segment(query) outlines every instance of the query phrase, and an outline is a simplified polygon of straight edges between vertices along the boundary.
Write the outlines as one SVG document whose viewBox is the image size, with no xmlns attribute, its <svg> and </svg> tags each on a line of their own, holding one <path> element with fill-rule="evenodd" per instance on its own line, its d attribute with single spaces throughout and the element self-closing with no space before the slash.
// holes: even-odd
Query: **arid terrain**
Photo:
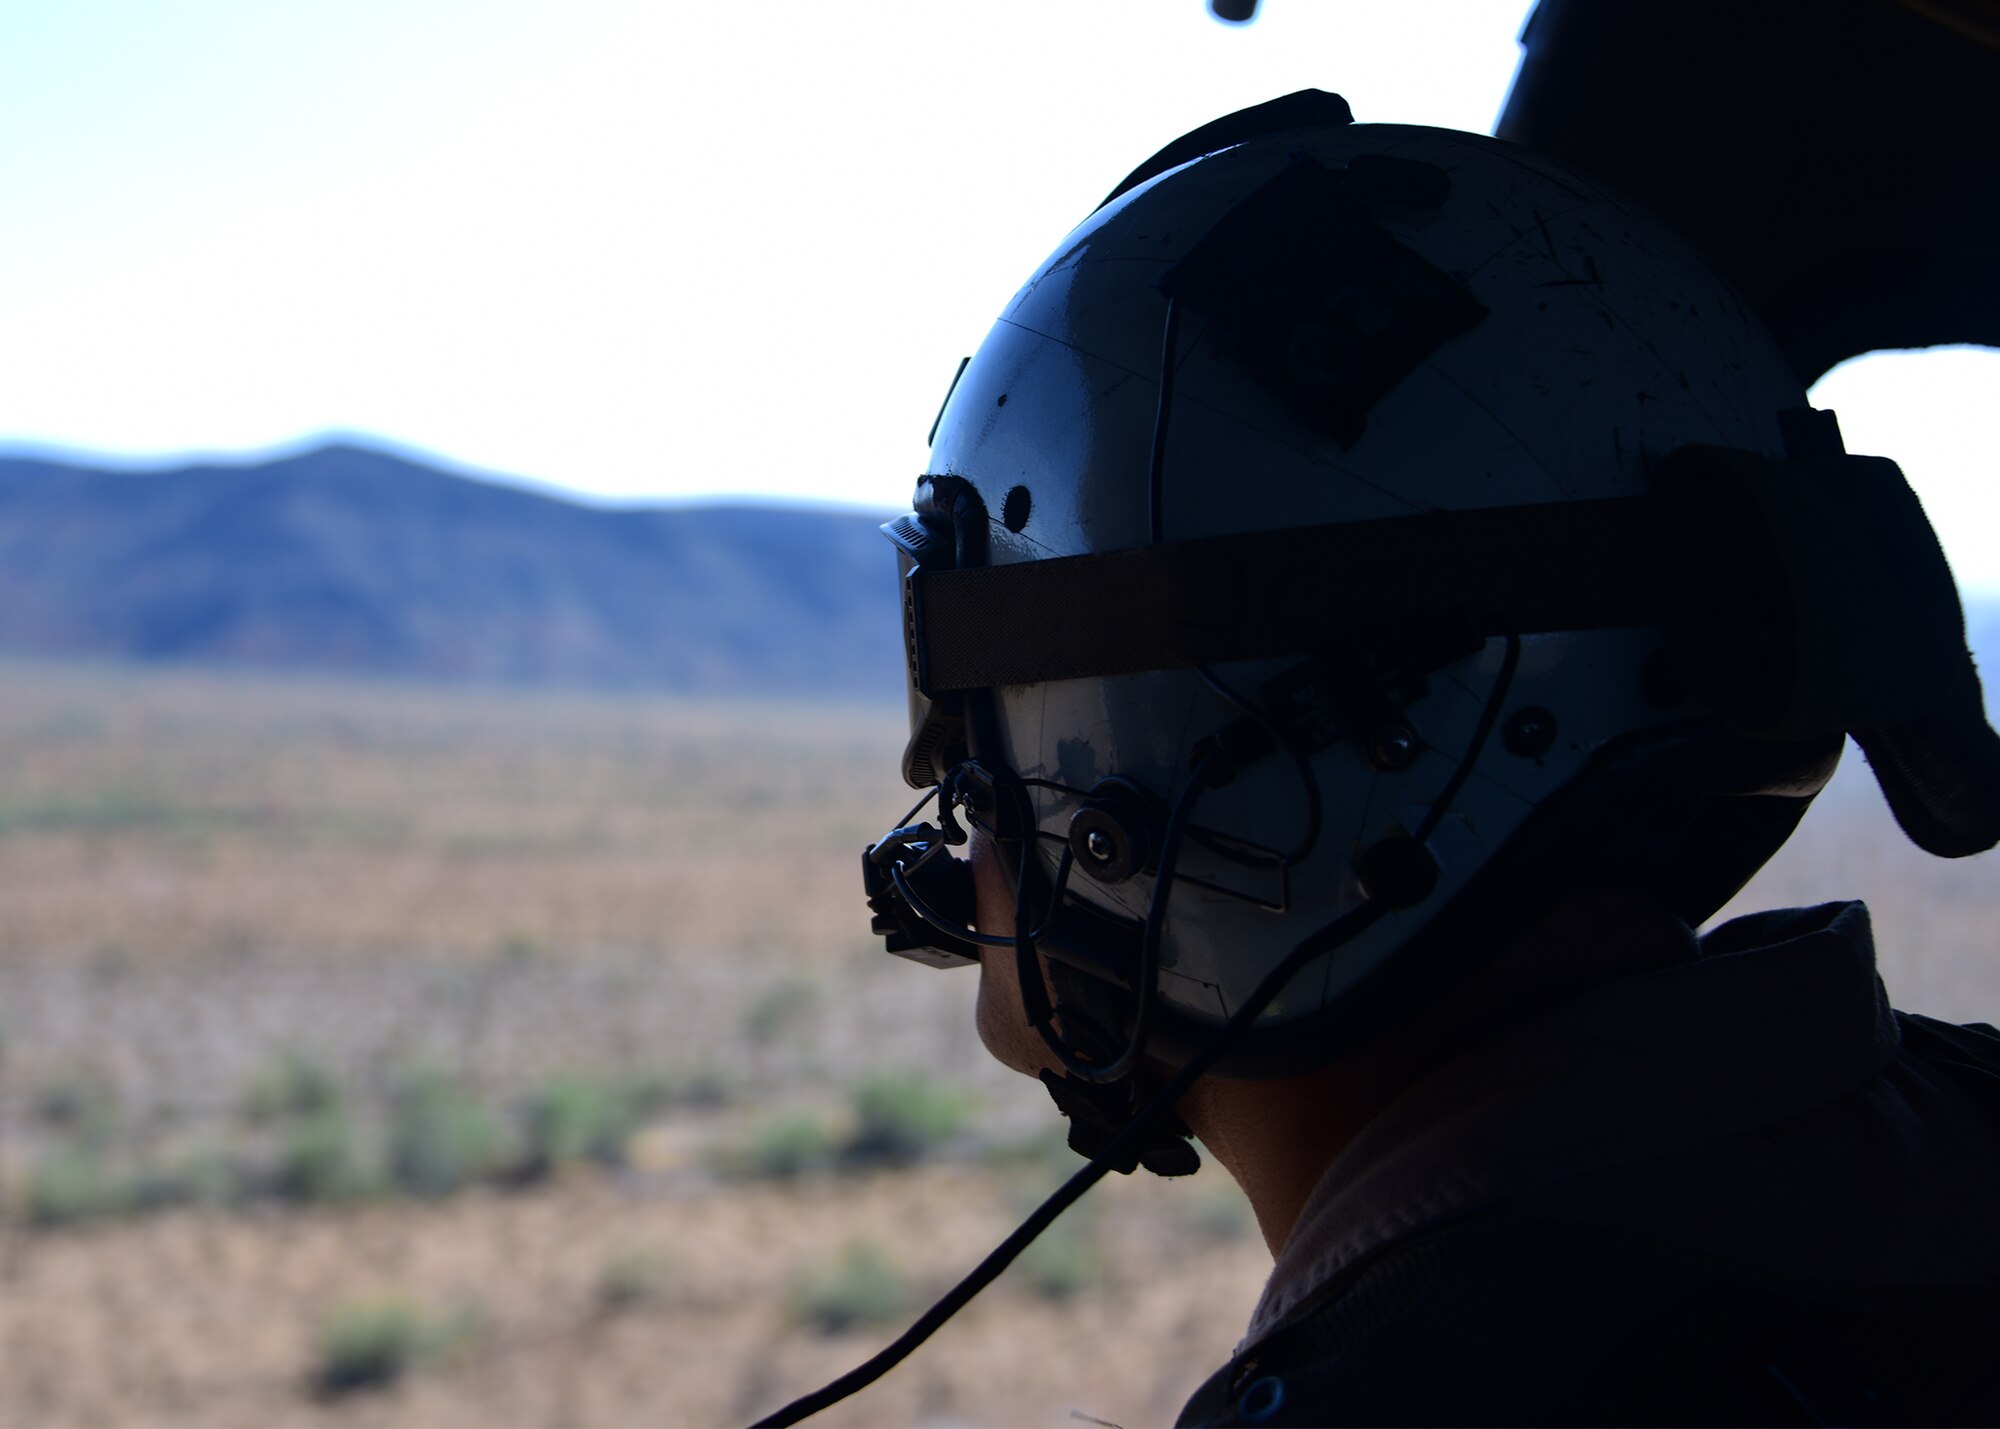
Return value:
<svg viewBox="0 0 2000 1429">
<path fill-rule="evenodd" d="M 856 887 L 857 853 L 911 802 L 896 775 L 900 710 L 489 691 L 16 664 L 0 668 L 0 1424 L 711 1424 L 754 1418 L 871 1353 L 1073 1166 L 1040 1089 L 988 1065 L 971 1037 L 969 976 L 922 969 L 875 952 Z M 1218 1173 L 1183 1182 L 1114 1178 L 912 1362 L 825 1422 L 997 1425 L 1163 1422 L 1238 1336 L 1268 1262 L 1240 1199 Z M 2000 960 L 1989 947 L 2000 869 L 1937 863 L 1904 846 L 1858 760 L 1739 907 L 1857 896 L 1870 900 L 1898 1004 L 1958 1020 L 1990 1020 L 2000 1007 Z"/>
</svg>

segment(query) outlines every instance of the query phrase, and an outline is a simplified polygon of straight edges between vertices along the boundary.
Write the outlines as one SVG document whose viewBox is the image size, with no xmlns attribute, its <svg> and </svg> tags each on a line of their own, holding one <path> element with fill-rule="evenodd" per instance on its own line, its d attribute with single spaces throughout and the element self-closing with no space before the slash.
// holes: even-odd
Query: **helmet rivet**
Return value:
<svg viewBox="0 0 2000 1429">
<path fill-rule="evenodd" d="M 1096 882 L 1115 885 L 1142 872 L 1149 863 L 1154 842 L 1143 791 L 1128 781 L 1115 777 L 1101 781 L 1072 817 L 1066 837 L 1077 869 Z"/>
<path fill-rule="evenodd" d="M 1380 771 L 1395 771 L 1407 768 L 1415 761 L 1418 753 L 1418 742 L 1413 731 L 1402 724 L 1390 724 L 1378 729 L 1367 743 L 1366 756 L 1371 766 Z"/>
<path fill-rule="evenodd" d="M 1538 706 L 1526 706 L 1517 710 L 1507 719 L 1502 731 L 1503 745 L 1509 752 L 1524 758 L 1539 758 L 1553 746 L 1557 732 L 1556 720 L 1550 711 Z"/>
</svg>

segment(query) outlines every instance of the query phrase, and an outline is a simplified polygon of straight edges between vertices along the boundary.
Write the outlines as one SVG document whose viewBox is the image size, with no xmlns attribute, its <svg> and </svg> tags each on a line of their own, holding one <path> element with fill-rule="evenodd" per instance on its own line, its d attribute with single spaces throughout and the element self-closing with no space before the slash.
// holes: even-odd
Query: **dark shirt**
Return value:
<svg viewBox="0 0 2000 1429">
<path fill-rule="evenodd" d="M 1860 1422 L 1897 1413 L 1878 1384 L 1819 1385 L 1825 1372 L 1785 1368 L 1832 1357 L 1849 1332 L 1887 1343 L 1882 1314 L 1937 1347 L 1996 1305 L 2000 1269 L 2000 1035 L 1892 1012 L 1875 973 L 1866 908 L 1848 903 L 1739 918 L 1703 939 L 1696 961 L 1599 986 L 1498 1033 L 1409 1090 L 1371 1123 L 1330 1166 L 1282 1251 L 1238 1357 L 1191 1401 L 1183 1422 L 1337 1423 L 1396 1405 L 1410 1423 L 1471 1415 L 1494 1423 L 1597 1417 L 1659 1423 L 1669 1402 L 1678 1417 Z M 1592 1346 L 1588 1390 L 1567 1401 L 1544 1383 L 1563 1371 L 1515 1343 L 1523 1335 Z M 1292 1384 L 1290 1408 L 1256 1419 L 1230 1389 L 1264 1380 Z M 1663 1353 L 1685 1369 L 1673 1396 L 1646 1387 Z M 1383 1380 L 1399 1353 L 1425 1366 L 1419 1384 Z M 1600 1337 L 1633 1346 L 1628 1374 Z M 1245 1375 L 1290 1357 L 1287 1374 Z M 1681 1307 L 1670 1323 L 1654 1323 L 1664 1301 Z M 1936 1416 L 1956 1401 L 1915 1400 Z M 1937 1368 L 1882 1371 L 1937 1379 Z M 1683 1322 L 1714 1328 L 1681 1338 Z M 1789 1333 L 1805 1350 L 1779 1352 Z"/>
</svg>

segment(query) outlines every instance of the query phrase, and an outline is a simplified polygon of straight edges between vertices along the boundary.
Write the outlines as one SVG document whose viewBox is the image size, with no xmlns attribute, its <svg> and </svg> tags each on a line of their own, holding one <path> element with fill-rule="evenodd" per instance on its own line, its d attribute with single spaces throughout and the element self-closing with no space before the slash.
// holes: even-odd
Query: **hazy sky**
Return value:
<svg viewBox="0 0 2000 1429">
<path fill-rule="evenodd" d="M 1345 93 L 1359 118 L 1490 130 L 1513 73 L 1524 0 L 1267 0 L 1251 27 L 1219 25 L 1199 0 L 762 0 L 543 0 L 12 0 L 0 21 L 0 443 L 134 456 L 258 451 L 338 430 L 374 436 L 466 465 L 616 500 L 749 493 L 900 506 L 924 460 L 923 438 L 954 369 L 1019 282 L 1124 172 L 1168 139 L 1220 113 L 1307 85 Z M 1912 474 L 1966 583 L 2000 590 L 2000 555 L 1984 537 L 1996 517 L 1972 418 L 2000 378 L 1993 353 L 1864 360 L 1821 384 L 1856 449 L 1895 454 Z"/>
</svg>

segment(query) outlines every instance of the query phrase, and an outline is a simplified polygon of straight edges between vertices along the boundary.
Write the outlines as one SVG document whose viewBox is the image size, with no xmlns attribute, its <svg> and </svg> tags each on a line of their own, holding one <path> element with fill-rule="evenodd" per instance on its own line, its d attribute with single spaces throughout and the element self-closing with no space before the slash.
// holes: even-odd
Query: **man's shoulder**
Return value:
<svg viewBox="0 0 2000 1429">
<path fill-rule="evenodd" d="M 1642 1235 L 1501 1211 L 1479 1214 L 1381 1251 L 1351 1269 L 1211 1378 L 1182 1411 L 1183 1425 L 1373 1423 L 2000 1423 L 2000 1372 L 1990 1368 L 1989 1346 L 2000 1337 L 2000 1288 L 1854 1286 L 1785 1278 Z"/>
</svg>

